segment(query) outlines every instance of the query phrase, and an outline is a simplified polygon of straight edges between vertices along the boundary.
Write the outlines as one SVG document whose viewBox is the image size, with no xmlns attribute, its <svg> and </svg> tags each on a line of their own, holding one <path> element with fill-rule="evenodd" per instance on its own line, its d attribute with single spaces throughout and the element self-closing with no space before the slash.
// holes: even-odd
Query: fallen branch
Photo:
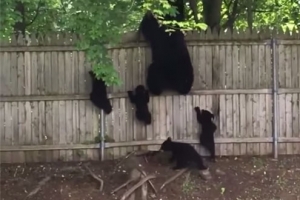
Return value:
<svg viewBox="0 0 300 200">
<path fill-rule="evenodd" d="M 157 191 L 154 185 L 151 180 L 148 180 L 148 182 L 150 185 L 155 194 L 157 195 Z M 145 178 L 147 176 L 146 172 L 142 170 L 138 170 L 144 175 Z"/>
<path fill-rule="evenodd" d="M 183 169 L 176 174 L 170 178 L 164 183 L 163 184 L 160 188 L 160 190 L 164 188 L 165 186 L 173 181 L 178 177 L 188 170 L 186 167 L 185 169 Z"/>
<path fill-rule="evenodd" d="M 135 154 L 135 156 L 139 157 L 142 156 L 153 156 L 161 151 L 154 151 L 144 150 L 140 150 L 142 151 L 137 151 Z"/>
<path fill-rule="evenodd" d="M 115 193 L 116 192 L 129 184 L 134 181 L 138 180 L 140 177 L 142 172 L 141 171 L 134 168 L 135 169 L 131 170 L 130 177 L 130 179 L 123 184 L 112 191 L 111 194 Z"/>
<path fill-rule="evenodd" d="M 148 192 L 148 184 L 145 182 L 146 183 L 142 184 L 141 189 L 141 200 L 147 200 Z M 131 193 L 134 194 L 136 193 Z"/>
<path fill-rule="evenodd" d="M 135 150 L 129 153 L 129 154 L 125 156 L 125 158 L 120 161 L 120 162 L 115 165 L 115 169 L 116 168 L 128 158 L 132 155 L 135 154 L 136 151 Z"/>
<path fill-rule="evenodd" d="M 127 191 L 126 191 L 120 200 L 124 200 L 133 192 L 138 188 L 144 184 L 144 183 L 150 179 L 156 178 L 156 176 L 152 175 L 148 175 L 150 176 L 147 176 L 142 179 L 136 184 Z"/>
<path fill-rule="evenodd" d="M 48 176 L 44 178 L 39 182 L 37 187 L 29 193 L 25 199 L 26 199 L 34 195 L 40 190 L 42 186 L 46 184 L 51 178 L 52 177 Z"/>
<path fill-rule="evenodd" d="M 97 180 L 100 184 L 99 190 L 101 191 L 99 192 L 102 192 L 104 184 L 104 181 L 100 178 L 94 173 L 91 171 L 89 167 L 85 164 L 84 166 L 92 177 Z"/>
<path fill-rule="evenodd" d="M 131 179 L 129 180 L 115 189 L 110 193 L 112 194 L 118 191 L 124 187 L 126 186 L 133 181 L 135 180 Z"/>
</svg>

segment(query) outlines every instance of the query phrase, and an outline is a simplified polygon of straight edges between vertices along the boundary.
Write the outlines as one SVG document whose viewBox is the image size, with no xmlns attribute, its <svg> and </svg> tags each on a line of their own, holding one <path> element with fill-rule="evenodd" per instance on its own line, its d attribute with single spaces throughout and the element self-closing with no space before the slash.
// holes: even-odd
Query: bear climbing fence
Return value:
<svg viewBox="0 0 300 200">
<path fill-rule="evenodd" d="M 107 88 L 113 108 L 113 112 L 100 118 L 98 109 L 93 106 L 88 97 L 91 87 L 91 81 L 88 72 L 92 66 L 86 61 L 84 52 L 75 49 L 76 37 L 66 34 L 52 35 L 41 38 L 31 37 L 26 43 L 22 36 L 9 42 L 3 41 L 0 45 L 1 76 L 0 93 L 0 112 L 1 162 L 5 163 L 20 162 L 98 160 L 102 151 L 105 159 L 115 159 L 137 149 L 157 149 L 163 140 L 170 136 L 174 139 L 191 143 L 196 146 L 199 127 L 193 107 L 197 106 L 210 110 L 216 115 L 215 121 L 218 127 L 216 135 L 216 155 L 266 155 L 274 153 L 275 157 L 279 154 L 300 154 L 300 35 L 294 31 L 290 34 L 283 31 L 273 34 L 265 30 L 258 33 L 240 32 L 215 34 L 211 33 L 187 33 L 186 40 L 194 68 L 195 79 L 191 93 L 185 96 L 166 91 L 160 96 L 151 96 L 149 107 L 153 117 L 152 125 L 145 126 L 135 118 L 134 109 L 127 96 L 127 90 L 132 90 L 139 84 L 145 84 L 146 70 L 151 61 L 151 53 L 147 44 L 142 40 L 137 40 L 136 33 L 128 33 L 124 35 L 121 43 L 117 46 L 109 47 L 110 56 L 123 84 L 119 86 L 114 86 Z M 100 145 L 101 140 L 105 145 Z"/>
</svg>

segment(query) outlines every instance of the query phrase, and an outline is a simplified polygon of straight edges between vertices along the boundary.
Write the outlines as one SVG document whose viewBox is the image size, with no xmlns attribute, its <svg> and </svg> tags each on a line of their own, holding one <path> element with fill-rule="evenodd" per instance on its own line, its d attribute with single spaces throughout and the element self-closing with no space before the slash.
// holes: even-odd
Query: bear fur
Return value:
<svg viewBox="0 0 300 200">
<path fill-rule="evenodd" d="M 135 104 L 136 108 L 136 116 L 138 120 L 142 121 L 147 125 L 151 124 L 151 113 L 149 112 L 148 105 L 147 105 L 149 102 L 149 92 L 145 88 L 143 85 L 139 85 L 135 88 L 135 92 L 133 94 L 133 91 L 129 91 L 127 92 L 130 100 L 132 104 Z"/>
<path fill-rule="evenodd" d="M 193 108 L 195 109 L 197 116 L 197 120 L 200 125 L 201 123 L 202 129 L 199 139 L 200 139 L 200 144 L 209 151 L 211 155 L 210 157 L 212 162 L 215 162 L 215 149 L 214 132 L 216 131 L 217 127 L 212 120 L 214 119 L 214 115 L 209 111 L 204 109 L 200 110 L 200 108 L 198 107 Z"/>
<path fill-rule="evenodd" d="M 165 32 L 166 28 L 165 26 L 160 26 L 154 15 L 149 11 L 144 16 L 141 22 L 139 30 L 144 36 L 146 40 L 150 45 L 152 53 L 152 63 L 148 68 L 147 81 L 147 86 L 150 92 L 156 95 L 160 95 L 164 89 L 172 89 L 183 95 L 189 93 L 193 84 L 194 76 L 193 68 L 187 46 L 185 42 L 183 33 L 179 30 L 175 30 L 172 34 Z M 184 5 L 183 0 L 176 0 L 173 4 L 177 9 L 179 13 L 175 17 L 171 16 L 166 16 L 164 19 L 182 21 L 184 18 Z"/>
<path fill-rule="evenodd" d="M 170 136 L 162 143 L 160 150 L 161 151 L 168 151 L 172 152 L 172 155 L 169 161 L 170 162 L 176 161 L 176 166 L 173 167 L 173 170 L 187 168 L 195 168 L 201 170 L 206 170 L 207 168 L 208 167 L 204 166 L 202 158 L 194 148 L 194 147 L 187 143 L 175 142 L 172 141 Z"/>
<path fill-rule="evenodd" d="M 92 82 L 92 90 L 90 94 L 90 99 L 91 101 L 97 108 L 102 109 L 103 109 L 106 114 L 110 114 L 112 110 L 112 106 L 107 96 L 107 92 L 105 83 L 104 81 L 100 79 L 101 80 L 96 79 L 96 78 L 95 74 L 91 71 L 89 71 L 89 74 L 91 78 Z"/>
</svg>

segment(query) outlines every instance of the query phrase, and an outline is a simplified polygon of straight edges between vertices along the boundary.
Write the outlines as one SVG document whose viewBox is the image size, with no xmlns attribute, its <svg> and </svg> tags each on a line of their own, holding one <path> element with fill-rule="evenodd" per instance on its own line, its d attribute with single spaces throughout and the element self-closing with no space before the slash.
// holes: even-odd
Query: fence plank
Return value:
<svg viewBox="0 0 300 200">
<path fill-rule="evenodd" d="M 127 139 L 127 134 L 129 135 L 131 133 L 126 133 L 124 130 L 126 130 L 126 126 L 125 122 L 126 118 L 125 107 L 125 98 L 121 98 L 120 100 L 119 98 L 119 107 L 120 105 L 119 114 L 120 125 L 119 130 L 119 135 L 120 141 L 126 141 Z M 122 156 L 122 157 L 127 155 L 127 149 L 126 147 L 122 147 L 121 149 L 120 147 L 120 156 Z M 139 128 L 139 131 L 137 133 L 140 139 L 142 133 L 141 132 Z M 137 121 L 136 118 L 135 120 Z"/>
<path fill-rule="evenodd" d="M 266 128 L 266 95 L 261 94 L 260 96 L 259 94 L 259 108 L 258 112 L 259 116 L 258 115 L 259 124 L 259 128 L 258 137 L 267 137 Z M 265 143 L 261 143 L 260 145 L 259 143 L 259 154 L 261 155 L 265 155 L 266 151 L 266 145 Z"/>
<path fill-rule="evenodd" d="M 93 136 L 93 109 L 92 102 L 88 101 L 85 101 L 86 113 L 86 132 L 84 133 L 85 137 L 85 143 L 95 143 L 95 138 Z M 93 149 L 87 149 L 86 151 L 86 155 L 85 159 L 90 160 L 92 160 L 93 156 Z M 67 152 L 66 152 L 67 154 L 69 153 Z"/>
<path fill-rule="evenodd" d="M 86 102 L 84 101 L 79 101 L 78 105 L 79 113 L 79 140 L 78 142 L 82 144 L 86 142 L 86 134 L 85 136 L 86 130 L 86 121 L 91 119 L 87 119 L 86 116 Z M 75 152 L 75 155 L 79 161 L 84 161 L 85 159 L 86 153 L 86 149 L 83 150 Z M 83 75 L 82 73 L 81 75 Z"/>
<path fill-rule="evenodd" d="M 251 95 L 247 95 L 246 98 L 246 117 L 247 137 L 253 137 L 253 96 Z M 247 144 L 247 154 L 253 154 L 253 144 Z"/>
<path fill-rule="evenodd" d="M 79 105 L 79 101 L 73 101 L 72 107 L 73 113 L 73 120 L 72 124 L 74 133 L 73 134 L 73 142 L 77 144 L 80 143 L 80 130 L 81 132 L 80 125 L 80 114 Z M 77 161 L 80 160 L 79 155 L 78 157 L 78 152 L 75 150 L 74 149 L 72 153 L 73 155 L 73 160 Z"/>
<path fill-rule="evenodd" d="M 242 94 L 240 96 L 239 94 L 240 100 L 240 124 L 241 124 L 240 128 L 241 134 L 240 132 L 240 137 L 244 137 L 247 136 L 247 113 L 246 115 L 247 108 L 246 99 L 246 95 Z M 245 155 L 247 151 L 246 148 L 247 148 L 246 144 L 241 144 L 240 147 L 240 153 L 241 155 Z"/>
<path fill-rule="evenodd" d="M 45 135 L 46 139 L 45 140 L 45 144 L 48 145 L 54 144 L 53 138 L 54 136 L 53 118 L 53 102 L 49 101 L 46 102 L 45 113 L 45 131 Z M 45 158 L 46 162 L 51 162 L 53 159 L 52 151 L 46 151 L 45 154 Z"/>
<path fill-rule="evenodd" d="M 239 95 L 233 95 L 233 106 L 232 110 L 233 114 L 233 137 L 235 138 L 239 137 L 241 133 L 240 126 L 240 114 L 239 105 L 240 107 L 239 99 Z M 240 144 L 233 144 L 233 155 L 240 155 Z"/>
<path fill-rule="evenodd" d="M 259 45 L 253 45 L 251 48 L 251 58 L 252 78 L 252 88 L 261 88 L 260 74 L 259 55 Z M 253 94 L 252 97 L 252 129 L 253 133 L 252 134 L 253 137 L 258 137 L 260 136 L 259 127 L 260 129 L 259 112 L 259 95 L 257 94 Z M 259 155 L 260 149 L 260 145 L 258 144 L 252 144 L 253 148 L 253 154 L 255 155 Z"/>
<path fill-rule="evenodd" d="M 73 102 L 71 101 L 66 101 L 66 144 L 72 144 L 74 141 L 74 136 L 75 130 L 73 130 Z M 72 161 L 73 159 L 73 151 L 71 150 L 67 150 L 66 153 L 66 161 Z M 92 122 L 92 119 L 91 120 Z"/>
<path fill-rule="evenodd" d="M 60 140 L 60 136 L 59 115 L 59 101 L 54 101 L 52 107 L 53 111 L 52 109 L 53 125 L 53 144 L 59 144 Z M 59 161 L 59 156 L 60 154 L 58 150 L 54 151 L 53 152 L 53 160 L 57 161 L 58 159 Z"/>
<path fill-rule="evenodd" d="M 121 141 L 120 140 L 120 118 L 119 114 L 120 110 L 119 101 L 118 99 L 114 100 L 113 99 L 112 105 L 114 108 L 113 115 L 113 119 L 112 123 L 113 125 L 112 129 L 113 139 L 117 142 Z M 113 158 L 118 158 L 120 154 L 120 152 L 119 148 L 114 148 L 112 154 L 113 152 Z"/>
<path fill-rule="evenodd" d="M 279 137 L 286 137 L 286 117 L 285 113 L 286 111 L 285 109 L 286 95 L 284 94 L 280 95 L 279 96 L 279 108 L 280 122 Z M 286 154 L 286 144 L 284 143 L 280 144 L 279 145 L 279 154 Z"/>
</svg>

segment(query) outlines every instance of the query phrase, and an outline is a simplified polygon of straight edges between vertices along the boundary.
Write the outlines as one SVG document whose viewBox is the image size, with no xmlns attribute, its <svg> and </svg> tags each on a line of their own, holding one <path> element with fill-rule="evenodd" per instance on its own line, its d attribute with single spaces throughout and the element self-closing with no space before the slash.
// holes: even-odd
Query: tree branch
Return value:
<svg viewBox="0 0 300 200">
<path fill-rule="evenodd" d="M 27 23 L 25 26 L 27 27 L 31 25 L 37 18 L 39 14 L 42 3 L 41 0 L 40 0 L 37 7 L 35 16 L 33 18 L 31 21 L 32 22 Z"/>
</svg>

